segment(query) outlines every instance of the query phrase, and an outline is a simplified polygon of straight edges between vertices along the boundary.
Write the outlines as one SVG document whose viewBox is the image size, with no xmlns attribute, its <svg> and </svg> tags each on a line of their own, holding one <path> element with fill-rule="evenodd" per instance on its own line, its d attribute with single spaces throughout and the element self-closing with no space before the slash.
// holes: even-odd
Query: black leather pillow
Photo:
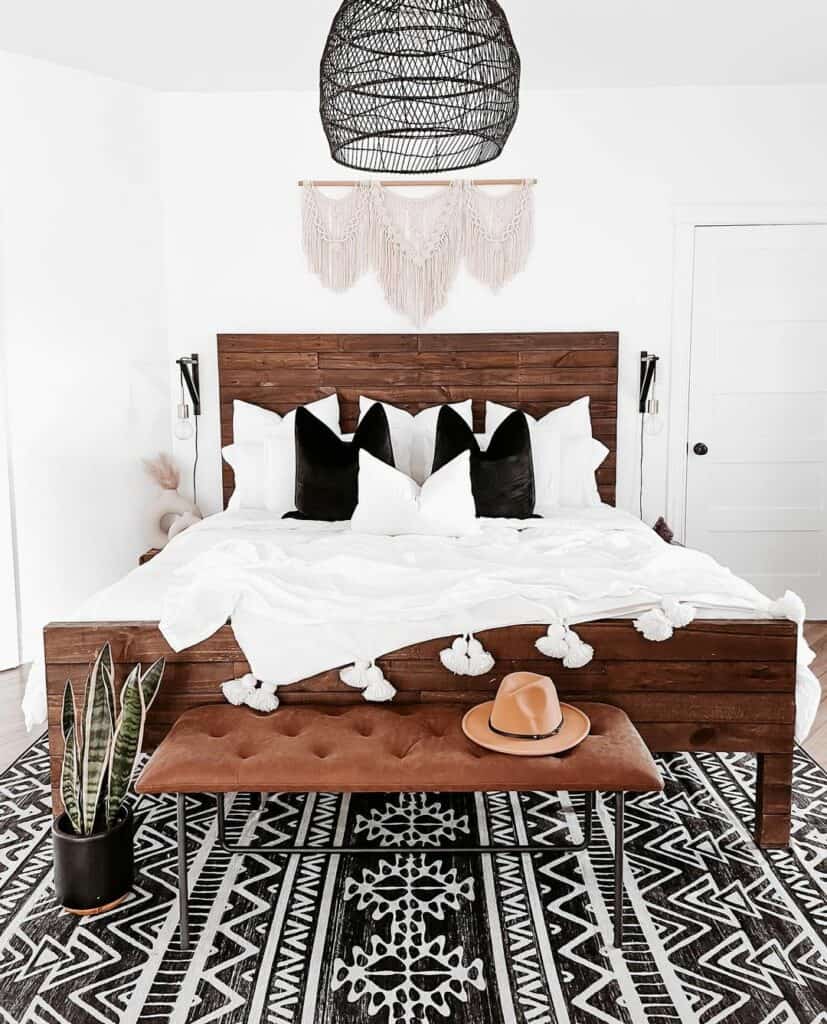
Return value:
<svg viewBox="0 0 827 1024">
<path fill-rule="evenodd" d="M 531 443 L 529 428 L 525 415 L 519 410 L 514 411 L 501 423 L 492 436 L 486 452 L 481 450 L 472 429 L 456 411 L 444 405 L 437 419 L 435 453 L 433 467 L 434 473 L 462 452 L 469 451 L 471 480 L 477 515 L 481 517 L 528 519 L 534 515 L 535 491 Z"/>
<path fill-rule="evenodd" d="M 389 465 L 394 466 L 393 454 L 387 416 L 381 404 L 375 403 L 359 423 L 352 442 L 343 441 L 336 433 L 310 412 L 300 406 L 296 411 L 295 426 L 296 474 L 295 498 L 297 513 L 287 513 L 285 517 L 329 521 L 350 520 L 358 500 L 358 452 L 362 448 Z"/>
</svg>

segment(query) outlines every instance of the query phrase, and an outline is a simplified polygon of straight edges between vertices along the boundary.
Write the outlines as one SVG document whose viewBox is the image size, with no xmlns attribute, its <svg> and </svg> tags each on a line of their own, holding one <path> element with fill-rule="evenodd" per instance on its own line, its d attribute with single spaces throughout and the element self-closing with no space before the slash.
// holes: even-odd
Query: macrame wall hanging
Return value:
<svg viewBox="0 0 827 1024">
<path fill-rule="evenodd" d="M 416 183 L 441 186 L 428 195 L 412 197 L 395 192 L 396 182 L 301 182 L 303 197 L 303 243 L 310 268 L 328 289 L 346 290 L 368 271 L 376 272 L 389 304 L 419 327 L 444 305 L 460 264 L 476 279 L 496 291 L 525 268 L 533 239 L 533 180 L 483 183 L 455 180 Z M 321 191 L 320 186 L 350 185 L 343 197 L 333 197 Z M 482 186 L 490 184 L 509 185 L 506 192 L 490 192 Z"/>
</svg>

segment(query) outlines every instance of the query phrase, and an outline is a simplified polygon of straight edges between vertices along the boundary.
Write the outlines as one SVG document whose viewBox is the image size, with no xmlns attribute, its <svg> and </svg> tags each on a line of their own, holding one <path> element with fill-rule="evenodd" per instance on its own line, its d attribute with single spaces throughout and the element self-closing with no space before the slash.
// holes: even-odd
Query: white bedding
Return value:
<svg viewBox="0 0 827 1024">
<path fill-rule="evenodd" d="M 598 618 L 635 616 L 670 597 L 693 604 L 701 617 L 771 617 L 776 612 L 768 598 L 703 553 L 665 544 L 647 527 L 629 514 L 606 505 L 570 511 L 555 510 L 539 521 L 484 520 L 480 534 L 461 538 L 363 535 L 351 531 L 348 523 L 282 521 L 263 511 L 229 511 L 211 517 L 178 536 L 161 554 L 77 608 L 68 621 L 160 620 L 162 633 L 177 651 L 207 638 L 228 619 L 256 678 L 281 685 L 361 659 L 370 659 L 423 640 L 521 623 L 547 623 L 560 616 L 573 625 Z M 820 696 L 819 684 L 808 668 L 813 653 L 800 639 L 796 735 L 808 733 Z M 45 688 L 42 669 L 31 674 L 23 708 L 29 725 L 45 719 Z"/>
</svg>

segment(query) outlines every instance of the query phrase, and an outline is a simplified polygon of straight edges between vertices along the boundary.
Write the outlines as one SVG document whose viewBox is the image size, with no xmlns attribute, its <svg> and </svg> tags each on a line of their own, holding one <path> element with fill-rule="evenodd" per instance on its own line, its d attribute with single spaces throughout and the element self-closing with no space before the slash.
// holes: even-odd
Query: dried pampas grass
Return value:
<svg viewBox="0 0 827 1024">
<path fill-rule="evenodd" d="M 180 484 L 180 473 L 171 456 L 166 453 L 162 452 L 154 459 L 144 459 L 143 464 L 147 473 L 162 489 L 177 491 Z"/>
</svg>

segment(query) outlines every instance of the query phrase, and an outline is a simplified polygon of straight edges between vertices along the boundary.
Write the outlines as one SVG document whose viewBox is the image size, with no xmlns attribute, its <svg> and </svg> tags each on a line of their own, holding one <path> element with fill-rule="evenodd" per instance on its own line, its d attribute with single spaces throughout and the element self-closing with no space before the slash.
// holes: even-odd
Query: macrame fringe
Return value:
<svg viewBox="0 0 827 1024">
<path fill-rule="evenodd" d="M 479 676 L 489 672 L 495 664 L 495 659 L 472 634 L 463 634 L 455 639 L 450 647 L 442 650 L 439 656 L 441 662 L 446 669 L 457 675 Z"/>
<path fill-rule="evenodd" d="M 465 205 L 464 256 L 469 273 L 477 280 L 497 292 L 516 275 L 525 269 L 533 243 L 534 225 L 533 188 L 527 184 L 502 196 L 489 194 L 469 184 L 464 191 Z"/>
<path fill-rule="evenodd" d="M 533 241 L 533 187 L 525 184 L 503 195 L 488 195 L 468 182 L 455 181 L 432 196 L 416 197 L 393 194 L 377 182 L 360 184 L 342 199 L 331 199 L 309 184 L 303 188 L 303 243 L 309 265 L 325 286 L 338 291 L 351 287 L 369 268 L 376 271 L 388 303 L 419 327 L 445 304 L 462 259 L 474 278 L 496 291 L 525 268 Z"/>
<path fill-rule="evenodd" d="M 561 659 L 564 667 L 575 669 L 585 666 L 593 659 L 594 653 L 593 647 L 582 640 L 577 633 L 564 622 L 559 619 L 550 623 L 545 636 L 539 638 L 535 643 L 536 648 L 547 657 Z"/>
<path fill-rule="evenodd" d="M 386 678 L 376 662 L 363 659 L 357 659 L 353 665 L 340 670 L 340 678 L 345 684 L 361 691 L 365 700 L 372 702 L 384 702 L 392 700 L 396 693 L 396 689 Z"/>
<path fill-rule="evenodd" d="M 371 194 L 369 185 L 360 185 L 350 190 L 344 198 L 334 200 L 308 185 L 303 188 L 303 246 L 310 267 L 320 278 L 324 286 L 335 291 L 342 291 L 351 287 L 369 269 L 369 243 L 371 219 L 369 213 Z"/>
</svg>

